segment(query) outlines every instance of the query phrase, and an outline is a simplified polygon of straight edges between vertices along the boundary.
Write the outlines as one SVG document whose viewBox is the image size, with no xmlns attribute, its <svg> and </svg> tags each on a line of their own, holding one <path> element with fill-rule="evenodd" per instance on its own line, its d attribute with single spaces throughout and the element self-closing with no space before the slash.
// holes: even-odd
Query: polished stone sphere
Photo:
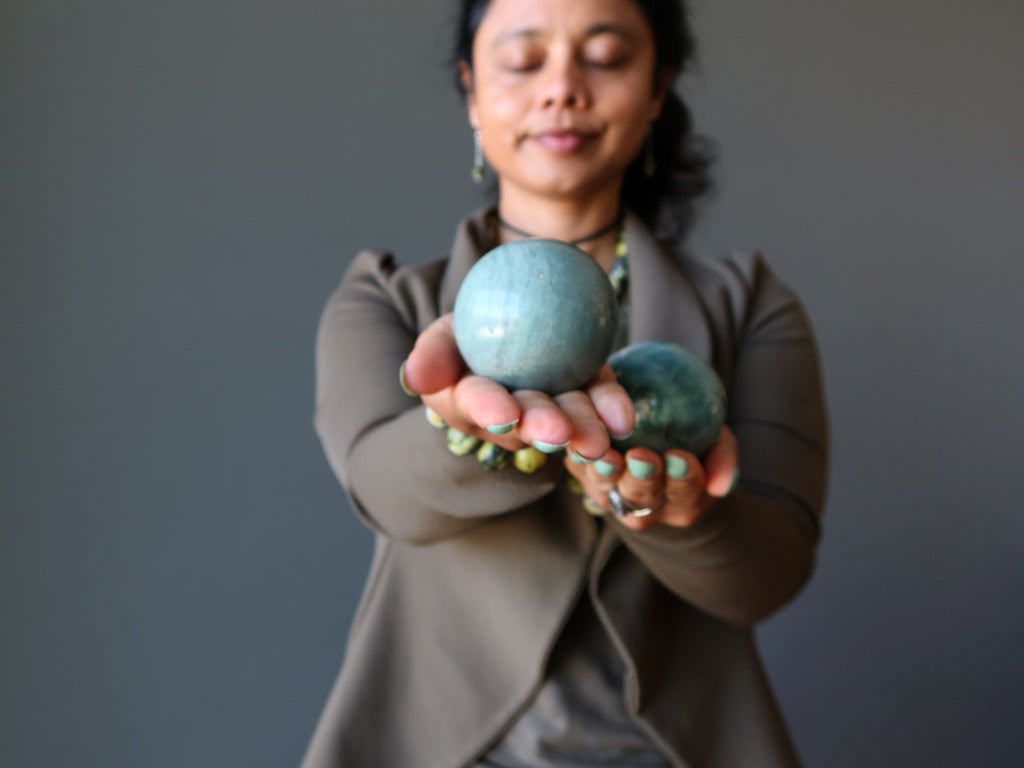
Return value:
<svg viewBox="0 0 1024 768">
<path fill-rule="evenodd" d="M 614 354 L 609 361 L 620 383 L 630 395 L 636 411 L 636 425 L 630 437 L 615 444 L 622 449 L 644 446 L 661 453 L 672 448 L 679 448 L 703 457 L 715 443 L 723 427 L 726 413 L 725 390 L 717 374 L 703 359 L 680 345 L 663 342 L 646 342 L 627 347 Z"/>
<path fill-rule="evenodd" d="M 532 389 L 554 394 L 580 388 L 595 376 L 612 350 L 618 327 L 618 304 L 607 275 L 592 257 L 573 245 L 551 239 L 527 239 L 504 244 L 485 254 L 468 273 L 458 293 L 454 309 L 454 329 L 458 348 L 469 368 L 478 375 L 494 379 L 510 389 Z"/>
</svg>

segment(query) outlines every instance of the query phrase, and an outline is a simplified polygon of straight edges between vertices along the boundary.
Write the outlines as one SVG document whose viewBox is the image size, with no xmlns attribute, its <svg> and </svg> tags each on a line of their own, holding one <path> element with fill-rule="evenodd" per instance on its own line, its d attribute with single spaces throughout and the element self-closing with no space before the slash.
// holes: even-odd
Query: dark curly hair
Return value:
<svg viewBox="0 0 1024 768">
<path fill-rule="evenodd" d="M 653 151 L 656 168 L 652 177 L 644 175 L 642 155 L 635 159 L 627 170 L 622 195 L 624 204 L 634 210 L 659 236 L 674 239 L 682 238 L 690 229 L 696 217 L 696 203 L 712 186 L 710 169 L 714 159 L 714 148 L 709 140 L 695 133 L 691 111 L 671 86 L 660 115 L 652 126 Z M 695 62 L 696 46 L 684 0 L 633 0 L 641 10 L 651 27 L 655 41 L 656 72 L 668 71 L 672 72 L 672 83 Z M 457 67 L 462 60 L 472 64 L 473 40 L 488 7 L 489 0 L 460 0 L 451 64 L 454 68 L 456 87 L 463 96 L 467 94 Z"/>
</svg>

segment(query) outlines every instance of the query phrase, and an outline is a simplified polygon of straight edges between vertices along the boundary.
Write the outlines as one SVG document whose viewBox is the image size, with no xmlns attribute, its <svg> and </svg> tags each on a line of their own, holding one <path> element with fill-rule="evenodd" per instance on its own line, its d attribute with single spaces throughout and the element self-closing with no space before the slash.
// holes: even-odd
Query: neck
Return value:
<svg viewBox="0 0 1024 768">
<path fill-rule="evenodd" d="M 614 251 L 619 227 L 610 225 L 617 221 L 621 211 L 618 190 L 595 199 L 585 200 L 575 198 L 565 199 L 524 200 L 516 194 L 507 194 L 502 190 L 498 210 L 499 219 L 502 223 L 500 237 L 503 243 L 529 236 L 550 238 L 576 244 L 606 268 L 610 268 L 615 258 Z"/>
</svg>

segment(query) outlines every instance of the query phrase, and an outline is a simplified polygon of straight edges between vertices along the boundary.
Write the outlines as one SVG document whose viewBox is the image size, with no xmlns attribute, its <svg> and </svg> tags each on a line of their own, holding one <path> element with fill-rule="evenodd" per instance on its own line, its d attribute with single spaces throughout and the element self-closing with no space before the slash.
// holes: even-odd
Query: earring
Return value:
<svg viewBox="0 0 1024 768">
<path fill-rule="evenodd" d="M 479 130 L 474 129 L 473 133 L 474 147 L 474 164 L 471 171 L 471 177 L 474 183 L 479 184 L 483 181 L 486 173 L 482 144 L 482 141 Z"/>
<path fill-rule="evenodd" d="M 653 177 L 657 169 L 657 165 L 654 158 L 653 135 L 653 123 L 648 126 L 647 135 L 645 143 L 643 167 L 644 176 L 649 179 Z"/>
</svg>

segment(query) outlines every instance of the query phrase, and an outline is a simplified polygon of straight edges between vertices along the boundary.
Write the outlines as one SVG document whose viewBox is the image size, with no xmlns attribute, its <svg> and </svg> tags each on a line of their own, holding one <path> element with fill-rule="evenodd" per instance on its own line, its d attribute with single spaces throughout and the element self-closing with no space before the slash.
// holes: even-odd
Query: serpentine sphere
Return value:
<svg viewBox="0 0 1024 768">
<path fill-rule="evenodd" d="M 679 448 L 703 457 L 715 443 L 724 425 L 726 410 L 725 390 L 717 374 L 704 360 L 683 346 L 664 342 L 645 342 L 627 347 L 615 353 L 609 361 L 620 383 L 630 395 L 636 411 L 636 425 L 630 437 L 615 444 L 622 449 L 643 446 L 661 453 L 672 448 Z"/>
<path fill-rule="evenodd" d="M 619 324 L 617 301 L 607 275 L 592 257 L 575 246 L 553 239 L 528 239 L 506 243 L 488 252 L 471 268 L 459 290 L 454 307 L 454 328 L 457 344 L 464 361 L 475 374 L 499 381 L 511 390 L 522 389 L 538 390 L 553 395 L 582 387 L 596 375 L 612 351 Z"/>
</svg>

